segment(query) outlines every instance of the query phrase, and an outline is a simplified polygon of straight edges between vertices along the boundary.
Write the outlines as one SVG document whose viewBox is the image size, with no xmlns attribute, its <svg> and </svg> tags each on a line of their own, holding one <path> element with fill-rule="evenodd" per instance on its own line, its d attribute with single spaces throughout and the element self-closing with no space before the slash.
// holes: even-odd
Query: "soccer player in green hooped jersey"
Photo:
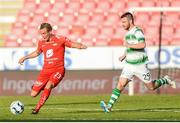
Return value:
<svg viewBox="0 0 180 123">
<path fill-rule="evenodd" d="M 175 81 L 173 81 L 166 75 L 165 77 L 151 81 L 151 74 L 147 66 L 148 61 L 148 57 L 145 51 L 145 47 L 146 47 L 144 35 L 142 29 L 134 25 L 134 20 L 133 16 L 130 12 L 126 12 L 121 16 L 121 20 L 122 26 L 127 32 L 124 39 L 125 41 L 126 50 L 122 56 L 118 59 L 122 62 L 125 58 L 125 64 L 121 74 L 119 78 L 119 81 L 116 88 L 112 90 L 112 94 L 108 103 L 107 104 L 103 101 L 100 102 L 100 105 L 104 111 L 105 112 L 110 112 L 114 104 L 117 100 L 120 97 L 121 93 L 127 84 L 132 80 L 133 76 L 137 76 L 140 80 L 142 80 L 147 88 L 151 90 L 154 90 L 158 88 L 162 85 L 166 85 L 165 84 L 169 85 L 173 88 L 177 88 L 176 87 Z"/>
</svg>

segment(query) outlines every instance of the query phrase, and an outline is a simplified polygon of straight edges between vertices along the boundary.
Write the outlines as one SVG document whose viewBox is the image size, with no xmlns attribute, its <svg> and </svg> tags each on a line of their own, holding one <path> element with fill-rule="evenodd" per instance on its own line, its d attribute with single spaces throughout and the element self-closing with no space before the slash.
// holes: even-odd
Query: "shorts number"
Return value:
<svg viewBox="0 0 180 123">
<path fill-rule="evenodd" d="M 146 73 L 148 74 L 143 74 L 144 80 L 148 80 L 149 81 L 151 76 L 150 73 Z"/>
<path fill-rule="evenodd" d="M 54 78 L 60 79 L 61 77 L 61 75 L 58 71 L 54 76 Z"/>
</svg>

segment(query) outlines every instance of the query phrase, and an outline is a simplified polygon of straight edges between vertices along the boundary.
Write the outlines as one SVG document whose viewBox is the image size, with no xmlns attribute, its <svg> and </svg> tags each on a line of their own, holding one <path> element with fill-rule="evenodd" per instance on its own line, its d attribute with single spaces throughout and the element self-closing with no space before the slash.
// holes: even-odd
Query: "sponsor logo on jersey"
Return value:
<svg viewBox="0 0 180 123">
<path fill-rule="evenodd" d="M 53 56 L 53 49 L 50 49 L 46 51 L 46 58 L 49 58 Z"/>
</svg>

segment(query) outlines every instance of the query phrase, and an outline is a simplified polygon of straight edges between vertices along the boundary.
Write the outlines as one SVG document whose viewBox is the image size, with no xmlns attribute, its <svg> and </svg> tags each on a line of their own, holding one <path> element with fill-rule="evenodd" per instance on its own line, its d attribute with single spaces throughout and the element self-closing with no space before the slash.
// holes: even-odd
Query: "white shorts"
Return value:
<svg viewBox="0 0 180 123">
<path fill-rule="evenodd" d="M 150 70 L 148 69 L 147 64 L 140 64 L 136 65 L 127 63 L 125 63 L 124 67 L 120 76 L 121 77 L 126 78 L 130 80 L 132 80 L 133 76 L 136 76 L 137 77 L 145 83 L 148 83 L 152 81 L 151 76 Z"/>
</svg>

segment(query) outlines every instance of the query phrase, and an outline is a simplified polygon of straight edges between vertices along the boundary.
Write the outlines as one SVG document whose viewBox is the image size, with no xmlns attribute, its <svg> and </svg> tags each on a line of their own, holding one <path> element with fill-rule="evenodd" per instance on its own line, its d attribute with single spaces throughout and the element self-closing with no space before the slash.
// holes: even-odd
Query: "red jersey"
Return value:
<svg viewBox="0 0 180 123">
<path fill-rule="evenodd" d="M 43 52 L 44 58 L 44 62 L 43 69 L 50 69 L 62 67 L 64 68 L 64 58 L 65 50 L 65 46 L 67 47 L 71 47 L 72 43 L 72 41 L 67 38 L 62 36 L 52 35 L 52 36 L 49 42 L 43 40 L 43 39 L 38 42 L 38 50 L 39 52 Z"/>
</svg>

